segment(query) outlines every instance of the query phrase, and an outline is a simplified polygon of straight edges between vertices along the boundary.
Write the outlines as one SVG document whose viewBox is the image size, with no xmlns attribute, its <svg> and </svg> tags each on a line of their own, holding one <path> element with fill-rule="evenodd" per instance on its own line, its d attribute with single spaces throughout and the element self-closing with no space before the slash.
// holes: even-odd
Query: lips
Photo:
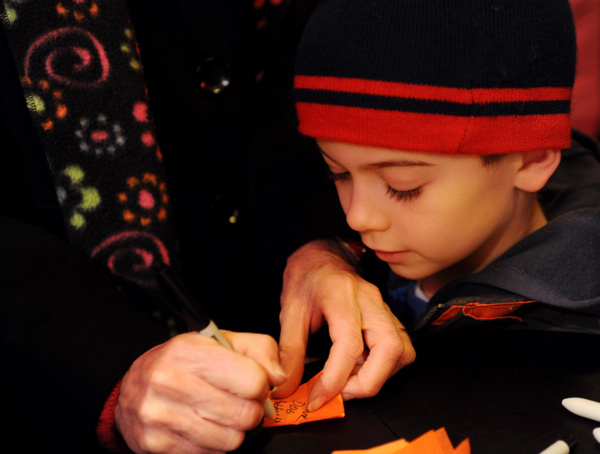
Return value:
<svg viewBox="0 0 600 454">
<path fill-rule="evenodd" d="M 403 251 L 388 252 L 384 251 L 379 251 L 375 250 L 377 257 L 381 260 L 388 263 L 396 263 L 401 261 L 406 258 L 410 251 L 405 250 Z"/>
</svg>

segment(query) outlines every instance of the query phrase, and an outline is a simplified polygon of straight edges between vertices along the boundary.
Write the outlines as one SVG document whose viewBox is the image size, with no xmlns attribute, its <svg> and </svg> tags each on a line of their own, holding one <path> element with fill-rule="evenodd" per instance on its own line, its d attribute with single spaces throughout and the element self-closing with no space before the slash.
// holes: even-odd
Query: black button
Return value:
<svg viewBox="0 0 600 454">
<path fill-rule="evenodd" d="M 230 85 L 230 68 L 226 63 L 216 58 L 211 57 L 201 63 L 197 70 L 197 75 L 201 88 L 206 91 L 215 94 L 220 93 Z"/>
</svg>

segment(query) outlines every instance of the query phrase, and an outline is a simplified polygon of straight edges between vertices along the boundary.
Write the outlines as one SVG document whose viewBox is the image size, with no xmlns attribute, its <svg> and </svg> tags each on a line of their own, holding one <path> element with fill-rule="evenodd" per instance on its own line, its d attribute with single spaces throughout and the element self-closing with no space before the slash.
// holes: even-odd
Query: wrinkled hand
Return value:
<svg viewBox="0 0 600 454">
<path fill-rule="evenodd" d="M 375 396 L 388 378 L 415 359 L 415 351 L 406 331 L 384 302 L 378 288 L 362 279 L 352 267 L 342 259 L 336 246 L 324 240 L 318 240 L 301 247 L 289 257 L 284 275 L 280 314 L 281 328 L 279 347 L 281 364 L 291 378 L 274 392 L 274 397 L 282 398 L 292 393 L 301 381 L 308 338 L 310 334 L 316 332 L 326 319 L 328 325 L 332 346 L 321 377 L 315 384 L 309 397 L 309 410 L 315 410 L 340 392 L 345 400 Z"/>
<path fill-rule="evenodd" d="M 263 417 L 262 403 L 268 396 L 270 387 L 282 384 L 287 378 L 278 362 L 277 343 L 270 337 L 265 335 L 222 331 L 234 350 L 229 350 L 218 344 L 215 340 L 196 333 L 188 333 L 177 336 L 147 352 L 137 359 L 123 378 L 116 408 L 117 427 L 130 448 L 137 453 L 214 453 L 234 450 L 243 442 L 244 432 L 259 424 Z"/>
</svg>

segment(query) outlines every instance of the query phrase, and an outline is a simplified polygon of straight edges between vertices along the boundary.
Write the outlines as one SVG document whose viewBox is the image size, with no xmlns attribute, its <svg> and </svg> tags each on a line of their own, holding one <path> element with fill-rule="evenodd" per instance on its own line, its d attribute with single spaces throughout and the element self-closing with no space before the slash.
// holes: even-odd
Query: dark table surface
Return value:
<svg viewBox="0 0 600 454">
<path fill-rule="evenodd" d="M 600 401 L 600 335 L 558 332 L 522 331 L 453 333 L 416 340 L 417 360 L 390 379 L 378 395 L 372 398 L 345 402 L 346 418 L 316 422 L 301 425 L 260 429 L 248 433 L 246 441 L 237 452 L 246 454 L 328 454 L 335 450 L 350 449 L 366 449 L 400 438 L 411 440 L 430 430 L 444 427 L 455 446 L 465 438 L 470 438 L 472 454 L 536 454 L 558 439 L 570 435 L 578 441 L 573 454 L 600 453 L 600 446 L 591 433 L 600 423 L 571 414 L 561 404 L 562 398 L 579 397 Z M 309 378 L 321 369 L 322 361 L 308 365 L 305 375 Z"/>
</svg>

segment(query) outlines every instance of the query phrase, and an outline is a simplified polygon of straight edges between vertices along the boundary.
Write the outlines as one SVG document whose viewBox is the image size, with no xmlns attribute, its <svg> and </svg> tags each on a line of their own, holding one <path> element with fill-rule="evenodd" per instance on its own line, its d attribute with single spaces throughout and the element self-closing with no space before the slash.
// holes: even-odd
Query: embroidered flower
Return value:
<svg viewBox="0 0 600 454">
<path fill-rule="evenodd" d="M 99 114 L 95 120 L 90 120 L 86 118 L 81 118 L 79 122 L 80 127 L 74 132 L 79 141 L 79 147 L 82 152 L 87 153 L 93 153 L 98 156 L 107 153 L 113 156 L 118 149 L 123 147 L 126 141 L 123 131 L 120 125 L 117 122 L 109 126 L 106 115 Z"/>
<path fill-rule="evenodd" d="M 163 182 L 159 182 L 156 175 L 151 173 L 145 173 L 141 179 L 132 176 L 127 179 L 128 192 L 120 192 L 117 196 L 118 200 L 124 207 L 122 214 L 124 220 L 128 223 L 138 223 L 142 226 L 145 227 L 155 222 L 165 221 L 167 217 L 167 207 L 169 200 L 166 190 L 166 184 Z"/>
<path fill-rule="evenodd" d="M 63 100 L 63 92 L 59 89 L 53 89 L 47 80 L 41 79 L 33 86 L 30 80 L 25 80 L 25 85 L 31 88 L 27 95 L 27 103 L 29 110 L 37 115 L 40 119 L 41 128 L 47 131 L 53 128 L 56 120 L 60 120 L 65 119 L 68 113 L 68 109 Z"/>
<path fill-rule="evenodd" d="M 69 1 L 57 2 L 56 10 L 60 17 L 67 17 L 71 14 L 77 22 L 81 22 L 88 16 L 94 18 L 98 15 L 99 9 L 98 5 L 96 1 L 80 0 L 73 0 Z"/>
<path fill-rule="evenodd" d="M 69 219 L 70 225 L 77 230 L 83 228 L 86 224 L 85 213 L 90 212 L 97 208 L 101 202 L 101 197 L 99 191 L 94 187 L 84 185 L 85 173 L 81 167 L 74 165 L 69 165 L 60 173 L 68 180 L 66 185 L 59 185 L 57 188 L 57 194 L 59 202 L 64 208 L 70 208 L 71 212 Z"/>
</svg>

